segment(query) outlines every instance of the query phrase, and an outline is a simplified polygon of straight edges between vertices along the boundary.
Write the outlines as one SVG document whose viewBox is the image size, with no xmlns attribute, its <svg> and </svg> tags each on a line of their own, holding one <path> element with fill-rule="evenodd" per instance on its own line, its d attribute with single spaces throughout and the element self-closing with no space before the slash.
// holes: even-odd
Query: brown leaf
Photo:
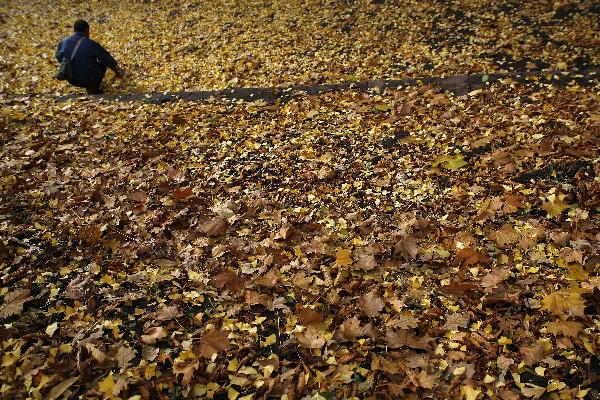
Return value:
<svg viewBox="0 0 600 400">
<path fill-rule="evenodd" d="M 173 193 L 173 200 L 176 202 L 180 201 L 192 195 L 193 194 L 193 190 L 190 186 L 190 188 L 180 189 L 176 189 Z"/>
<path fill-rule="evenodd" d="M 547 331 L 555 336 L 563 335 L 567 337 L 577 337 L 583 328 L 582 324 L 578 322 L 559 319 L 558 321 L 548 322 L 545 324 Z"/>
<path fill-rule="evenodd" d="M 484 287 L 486 292 L 488 292 L 492 289 L 497 287 L 498 284 L 510 276 L 510 271 L 507 269 L 494 269 L 483 277 L 481 281 L 481 286 Z"/>
<path fill-rule="evenodd" d="M 409 261 L 415 259 L 418 252 L 418 248 L 417 244 L 416 239 L 413 235 L 409 235 L 404 237 L 396 243 L 394 250 L 394 256 L 402 256 L 405 260 Z"/>
<path fill-rule="evenodd" d="M 475 250 L 470 248 L 464 248 L 459 251 L 456 256 L 463 261 L 463 265 L 469 266 L 467 265 L 473 265 L 481 263 L 489 263 L 490 258 Z"/>
<path fill-rule="evenodd" d="M 233 292 L 238 292 L 244 289 L 245 285 L 242 277 L 232 271 L 226 270 L 212 277 L 212 282 L 215 287 L 220 289 L 225 287 Z"/>
<path fill-rule="evenodd" d="M 148 198 L 146 194 L 142 191 L 141 190 L 137 190 L 133 192 L 132 191 L 131 198 L 134 200 L 138 202 L 143 203 L 147 202 Z"/>
<path fill-rule="evenodd" d="M 160 327 L 152 327 L 146 331 L 146 334 L 142 335 L 141 340 L 143 343 L 151 345 L 155 344 L 158 341 L 166 337 L 168 333 L 165 328 L 158 326 Z"/>
<path fill-rule="evenodd" d="M 224 218 L 220 217 L 216 217 L 204 223 L 200 228 L 207 236 L 211 237 L 215 237 L 223 235 L 226 233 L 227 228 L 229 225 L 228 221 Z"/>
<path fill-rule="evenodd" d="M 519 242 L 520 238 L 519 233 L 515 230 L 513 226 L 508 224 L 504 224 L 498 231 L 494 232 L 491 236 L 496 242 L 500 247 L 505 247 L 512 244 Z"/>
<path fill-rule="evenodd" d="M 269 288 L 273 288 L 277 283 L 279 279 L 278 277 L 273 270 L 271 270 L 264 275 L 255 279 L 255 281 L 258 285 L 263 286 Z"/>
<path fill-rule="evenodd" d="M 352 317 L 352 318 L 345 320 L 336 331 L 335 337 L 342 342 L 347 341 L 353 341 L 357 336 L 361 336 L 363 332 L 363 329 L 360 325 L 360 321 L 357 317 Z"/>
<path fill-rule="evenodd" d="M 326 342 L 322 335 L 313 327 L 309 326 L 304 332 L 296 332 L 295 335 L 297 339 L 299 344 L 303 347 L 308 348 L 320 348 L 324 346 Z"/>
<path fill-rule="evenodd" d="M 4 300 L 4 304 L 0 308 L 0 318 L 6 318 L 12 315 L 19 315 L 23 311 L 24 303 L 32 300 L 34 298 L 29 295 L 29 289 L 17 289 L 5 295 Z"/>
<path fill-rule="evenodd" d="M 143 345 L 142 350 L 142 358 L 148 361 L 154 361 L 158 355 L 159 351 L 159 349 L 152 346 Z"/>
<path fill-rule="evenodd" d="M 136 355 L 136 352 L 130 348 L 125 346 L 121 346 L 118 350 L 116 356 L 116 360 L 118 365 L 122 371 L 128 368 L 131 361 Z"/>
<path fill-rule="evenodd" d="M 404 329 L 415 328 L 418 326 L 419 320 L 413 316 L 408 311 L 407 313 L 401 314 L 391 319 L 386 322 L 386 326 L 390 328 L 397 328 Z"/>
<path fill-rule="evenodd" d="M 219 330 L 211 329 L 203 334 L 200 343 L 200 350 L 199 354 L 204 357 L 210 359 L 214 353 L 217 353 L 221 351 L 225 351 L 231 348 L 232 346 L 228 338 L 228 332 Z"/>
<path fill-rule="evenodd" d="M 61 398 L 61 395 L 80 378 L 78 377 L 74 377 L 66 379 L 52 387 L 52 388 L 49 392 L 45 397 L 46 400 L 55 400 Z"/>
<path fill-rule="evenodd" d="M 519 351 L 521 354 L 523 360 L 527 366 L 532 366 L 537 363 L 543 359 L 543 350 L 542 346 L 538 343 L 533 343 L 529 345 L 520 346 Z"/>
<path fill-rule="evenodd" d="M 155 312 L 154 317 L 156 320 L 161 321 L 167 321 L 172 319 L 180 315 L 180 312 L 177 306 L 165 306 Z"/>
<path fill-rule="evenodd" d="M 360 298 L 359 302 L 359 306 L 363 312 L 367 317 L 374 317 L 378 316 L 381 311 L 384 307 L 385 303 L 373 290 Z"/>
<path fill-rule="evenodd" d="M 357 254 L 357 261 L 354 266 L 357 268 L 367 271 L 372 270 L 378 266 L 377 262 L 374 255 L 370 254 L 366 254 L 362 249 Z"/>
<path fill-rule="evenodd" d="M 418 337 L 410 330 L 396 330 L 388 329 L 386 332 L 385 340 L 389 347 L 394 348 L 400 348 L 405 346 L 423 350 L 429 350 L 429 343 L 432 339 L 427 336 L 422 337 Z"/>
<path fill-rule="evenodd" d="M 446 322 L 442 329 L 451 330 L 458 330 L 459 327 L 466 328 L 468 327 L 469 319 L 468 315 L 461 313 L 454 313 L 446 316 Z"/>
<path fill-rule="evenodd" d="M 308 307 L 304 307 L 300 305 L 296 305 L 296 312 L 298 315 L 300 323 L 305 326 L 316 325 L 323 321 L 323 316 L 321 313 L 314 311 Z"/>
<path fill-rule="evenodd" d="M 182 381 L 182 385 L 185 386 L 189 384 L 194 374 L 194 371 L 198 369 L 200 363 L 196 360 L 190 360 L 186 361 L 180 361 L 173 364 L 173 373 L 177 375 L 182 374 L 183 376 Z"/>
<path fill-rule="evenodd" d="M 99 363 L 101 364 L 105 362 L 107 357 L 106 354 L 91 343 L 86 343 L 84 346 L 90 353 L 93 358 Z"/>
</svg>

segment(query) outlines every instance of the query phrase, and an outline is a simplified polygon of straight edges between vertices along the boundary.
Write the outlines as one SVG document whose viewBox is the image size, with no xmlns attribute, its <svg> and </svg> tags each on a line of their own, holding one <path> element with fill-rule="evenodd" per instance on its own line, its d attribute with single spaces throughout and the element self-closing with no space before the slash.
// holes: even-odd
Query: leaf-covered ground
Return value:
<svg viewBox="0 0 600 400">
<path fill-rule="evenodd" d="M 86 18 L 91 24 L 93 37 L 110 50 L 130 74 L 126 81 L 112 83 L 112 91 L 130 92 L 195 90 L 242 86 L 277 86 L 290 84 L 400 78 L 408 76 L 451 75 L 472 72 L 490 72 L 513 69 L 570 68 L 600 64 L 600 7 L 595 0 L 564 2 L 540 1 L 343 0 L 201 1 L 135 1 L 103 0 L 87 1 L 77 5 L 67 0 L 4 0 L 0 5 L 0 91 L 21 93 L 66 91 L 66 87 L 52 79 L 57 69 L 53 51 L 60 38 L 72 32 L 72 23 L 77 18 Z"/>
<path fill-rule="evenodd" d="M 577 69 L 598 66 L 598 6 L 594 2 L 312 1 L 231 2 L 119 1 L 59 2 L 5 0 L 0 6 L 0 291 L 0 398 L 5 399 L 288 399 L 599 399 L 600 387 L 600 84 L 592 73 L 578 84 Z M 65 93 L 71 90 L 54 81 L 53 47 L 77 16 L 91 20 L 93 35 L 127 65 L 129 79 L 109 84 L 110 90 L 122 93 L 317 83 L 511 70 L 570 69 L 571 76 L 542 73 L 515 81 L 507 78 L 458 96 L 431 85 L 305 95 L 291 92 L 273 102 L 218 99 L 151 104 L 83 98 L 65 102 L 52 96 L 12 95 L 16 93 Z"/>
<path fill-rule="evenodd" d="M 59 104 L 25 99 L 4 101 L 1 163 L 2 337 L 2 398 L 183 398 L 187 397 L 242 398 L 321 396 L 325 398 L 581 398 L 598 393 L 600 284 L 599 267 L 600 134 L 599 84 L 587 87 L 517 84 L 509 80 L 456 98 L 429 86 L 377 93 L 346 92 L 294 98 L 284 104 L 228 102 L 150 104 L 79 101 Z"/>
</svg>

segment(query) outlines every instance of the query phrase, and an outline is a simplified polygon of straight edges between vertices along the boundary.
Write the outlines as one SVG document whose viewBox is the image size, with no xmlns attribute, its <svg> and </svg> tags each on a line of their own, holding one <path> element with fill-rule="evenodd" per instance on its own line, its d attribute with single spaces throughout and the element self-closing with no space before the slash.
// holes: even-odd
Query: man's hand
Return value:
<svg viewBox="0 0 600 400">
<path fill-rule="evenodd" d="M 114 70 L 115 77 L 118 78 L 123 78 L 125 74 L 125 71 L 119 67 L 117 66 Z"/>
</svg>

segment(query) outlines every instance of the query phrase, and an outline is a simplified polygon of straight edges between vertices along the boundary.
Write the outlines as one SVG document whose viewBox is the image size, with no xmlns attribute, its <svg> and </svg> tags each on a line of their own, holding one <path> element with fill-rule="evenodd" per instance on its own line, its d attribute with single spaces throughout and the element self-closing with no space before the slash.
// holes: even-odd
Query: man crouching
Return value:
<svg viewBox="0 0 600 400">
<path fill-rule="evenodd" d="M 61 40 L 56 51 L 56 59 L 63 64 L 68 63 L 68 74 L 63 74 L 62 79 L 65 79 L 71 84 L 78 87 L 86 88 L 88 94 L 102 94 L 101 83 L 106 71 L 107 67 L 112 69 L 117 77 L 122 77 L 123 73 L 117 64 L 116 60 L 99 44 L 89 38 L 90 34 L 90 28 L 88 23 L 83 20 L 77 20 L 74 24 L 74 34 Z"/>
</svg>

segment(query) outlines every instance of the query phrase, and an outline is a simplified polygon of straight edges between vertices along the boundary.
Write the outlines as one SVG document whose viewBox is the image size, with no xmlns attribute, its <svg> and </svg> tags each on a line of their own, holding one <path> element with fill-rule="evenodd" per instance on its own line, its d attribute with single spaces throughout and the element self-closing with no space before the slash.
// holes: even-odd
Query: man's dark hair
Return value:
<svg viewBox="0 0 600 400">
<path fill-rule="evenodd" d="M 74 30 L 75 32 L 86 33 L 89 29 L 89 24 L 85 20 L 79 20 L 75 21 L 74 26 Z"/>
</svg>

